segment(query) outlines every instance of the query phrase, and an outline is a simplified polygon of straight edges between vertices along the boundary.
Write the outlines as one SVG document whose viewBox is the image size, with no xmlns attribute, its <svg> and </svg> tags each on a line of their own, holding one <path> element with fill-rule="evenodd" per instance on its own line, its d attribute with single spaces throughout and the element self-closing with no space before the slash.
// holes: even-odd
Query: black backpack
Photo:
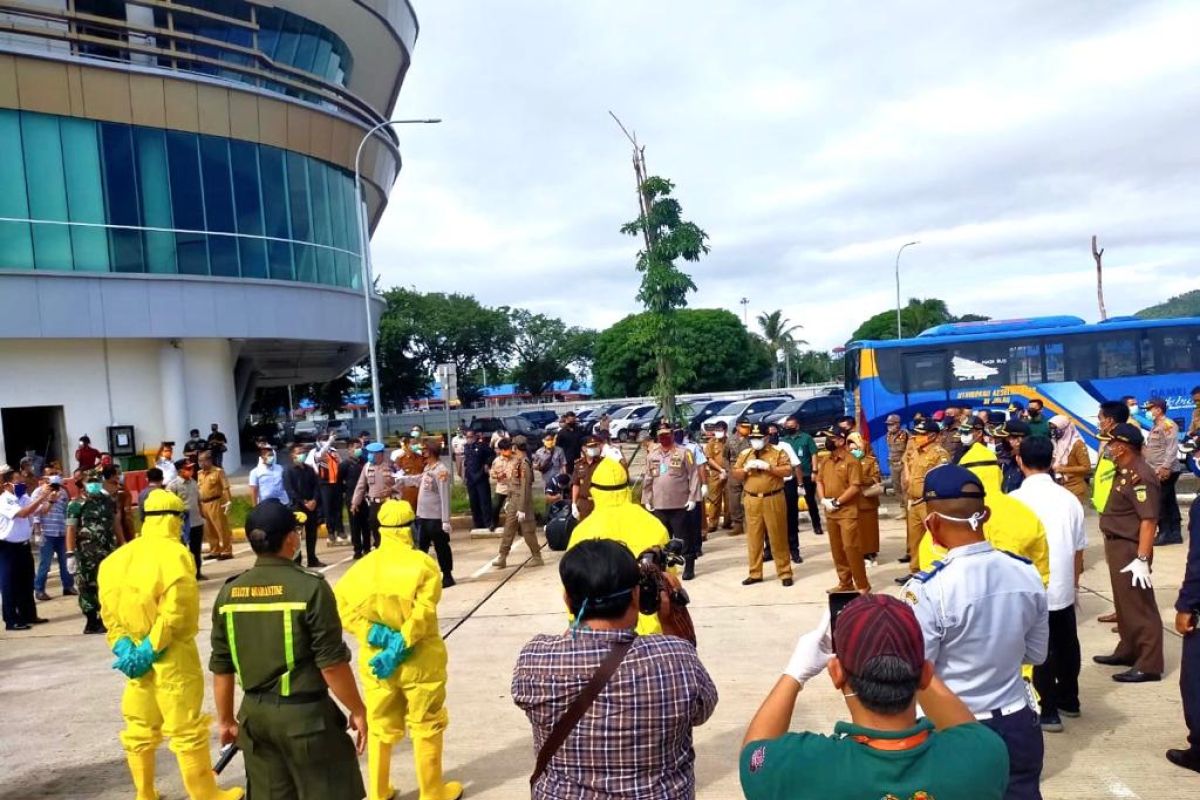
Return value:
<svg viewBox="0 0 1200 800">
<path fill-rule="evenodd" d="M 559 500 L 551 505 L 548 511 L 548 517 L 545 527 L 545 533 L 548 545 L 551 550 L 562 552 L 567 549 L 572 531 L 577 523 L 571 512 L 571 502 L 567 500 Z"/>
</svg>

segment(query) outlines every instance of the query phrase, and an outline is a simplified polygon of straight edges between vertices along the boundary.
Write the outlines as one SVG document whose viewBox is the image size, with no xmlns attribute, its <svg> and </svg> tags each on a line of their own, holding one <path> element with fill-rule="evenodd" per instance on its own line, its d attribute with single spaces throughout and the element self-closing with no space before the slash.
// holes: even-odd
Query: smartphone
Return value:
<svg viewBox="0 0 1200 800">
<path fill-rule="evenodd" d="M 828 597 L 829 601 L 830 619 L 830 636 L 832 638 L 836 629 L 837 620 L 840 614 L 850 602 L 862 596 L 858 591 L 840 591 L 831 593 Z M 836 653 L 836 644 L 834 648 Z"/>
</svg>

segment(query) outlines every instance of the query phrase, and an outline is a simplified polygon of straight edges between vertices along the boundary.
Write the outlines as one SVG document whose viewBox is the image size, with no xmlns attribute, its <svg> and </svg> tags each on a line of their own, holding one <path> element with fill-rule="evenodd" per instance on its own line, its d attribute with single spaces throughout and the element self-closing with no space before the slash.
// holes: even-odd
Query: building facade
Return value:
<svg viewBox="0 0 1200 800">
<path fill-rule="evenodd" d="M 100 450 L 108 450 L 108 428 L 132 424 L 139 452 L 217 422 L 229 438 L 231 455 L 239 452 L 238 430 L 257 387 L 333 379 L 362 358 L 367 350 L 367 313 L 362 294 L 364 226 L 373 231 L 402 165 L 396 137 L 385 127 L 368 141 L 361 155 L 362 197 L 354 195 L 355 154 L 368 129 L 390 117 L 410 63 L 419 25 L 407 0 L 0 0 L 0 302 L 0 460 L 14 462 L 28 449 L 69 462 L 77 439 L 86 433 Z M 373 318 L 383 304 L 372 296 Z"/>
</svg>

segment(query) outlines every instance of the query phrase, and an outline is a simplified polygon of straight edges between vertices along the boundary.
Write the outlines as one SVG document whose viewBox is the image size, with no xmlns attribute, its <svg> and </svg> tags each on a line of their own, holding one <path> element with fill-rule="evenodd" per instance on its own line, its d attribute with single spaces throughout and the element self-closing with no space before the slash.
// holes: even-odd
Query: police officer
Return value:
<svg viewBox="0 0 1200 800">
<path fill-rule="evenodd" d="M 920 571 L 919 545 L 924 532 L 923 520 L 925 511 L 921 504 L 924 493 L 924 480 L 928 472 L 935 467 L 950 462 L 949 456 L 936 440 L 941 429 L 936 422 L 924 418 L 915 420 L 910 430 L 909 444 L 904 458 L 902 480 L 906 493 L 907 521 L 907 555 L 905 560 L 909 560 L 910 576 Z M 896 583 L 902 583 L 908 578 L 901 576 Z"/>
<path fill-rule="evenodd" d="M 1009 752 L 1009 781 L 1005 800 L 1039 800 L 1044 751 L 1043 733 L 1022 673 L 1023 664 L 1041 665 L 1049 652 L 1048 601 L 1039 574 L 1026 559 L 996 550 L 984 537 L 983 526 L 989 516 L 983 484 L 974 474 L 958 465 L 936 466 L 921 477 L 923 523 L 936 544 L 947 549 L 946 557 L 907 583 L 901 597 L 912 606 L 924 634 L 926 657 L 951 692 L 958 696 L 974 715 L 1003 739 Z"/>
<path fill-rule="evenodd" d="M 986 425 L 981 418 L 971 417 L 961 422 L 957 430 L 960 444 L 960 448 L 952 462 L 957 464 L 963 462 L 965 455 L 976 445 L 985 446 Z"/>
<path fill-rule="evenodd" d="M 1164 665 L 1162 626 L 1151 579 L 1154 540 L 1160 506 L 1159 483 L 1154 471 L 1141 456 L 1143 437 L 1141 430 L 1128 423 L 1120 423 L 1102 436 L 1118 469 L 1100 517 L 1100 527 L 1105 543 L 1105 558 L 1108 565 L 1118 623 L 1119 642 L 1113 654 L 1093 656 L 1093 660 L 1101 665 L 1130 667 L 1127 671 L 1113 675 L 1113 680 L 1124 683 L 1137 683 L 1160 680 Z"/>
<path fill-rule="evenodd" d="M 723 420 L 716 423 L 714 433 L 705 444 L 703 451 L 709 466 L 708 472 L 707 491 L 704 501 L 706 516 L 706 533 L 712 533 L 716 531 L 720 523 L 722 514 L 727 508 L 726 488 L 728 480 L 729 462 L 726 455 L 725 438 L 728 425 Z"/>
<path fill-rule="evenodd" d="M 319 798 L 323 800 L 361 800 L 365 791 L 356 756 L 364 751 L 367 735 L 366 711 L 354 677 L 334 594 L 321 573 L 305 570 L 291 560 L 301 545 L 301 529 L 292 510 L 271 499 L 255 507 L 247 519 L 248 541 L 258 557 L 253 568 L 228 580 L 218 594 L 213 607 L 212 650 L 210 661 L 221 744 L 237 743 L 244 754 L 249 793 L 252 798 Z M 330 689 L 349 712 L 355 743 L 345 735 L 347 719 L 329 694 Z M 234 717 L 234 675 L 245 691 L 243 703 Z"/>
<path fill-rule="evenodd" d="M 1200 524 L 1200 495 L 1192 503 L 1189 518 L 1189 548 L 1185 572 L 1176 603 L 1175 629 L 1183 638 L 1180 678 L 1181 697 L 1184 709 L 1184 719 L 1189 732 L 1188 749 L 1171 749 L 1166 752 L 1166 758 L 1178 766 L 1200 772 L 1200 630 Z M 1188 452 L 1188 467 L 1200 478 L 1197 448 L 1200 443 L 1200 434 L 1194 431 L 1184 447 Z"/>
<path fill-rule="evenodd" d="M 600 439 L 594 435 L 590 435 L 585 438 L 580 458 L 576 462 L 571 478 L 571 491 L 572 517 L 581 522 L 591 514 L 595 506 L 591 493 L 592 476 L 599 465 L 602 457 Z"/>
<path fill-rule="evenodd" d="M 744 531 L 745 516 L 743 505 L 743 483 L 731 472 L 727 484 L 727 516 L 725 528 L 731 530 L 730 536 L 741 535 Z M 743 418 L 737 421 L 734 433 L 728 437 L 725 448 L 726 462 L 731 465 L 735 464 L 740 456 L 749 446 L 749 436 L 751 432 L 751 424 Z"/>
<path fill-rule="evenodd" d="M 397 495 L 397 486 L 390 466 L 385 463 L 385 445 L 380 442 L 370 442 L 365 446 L 368 462 L 363 468 L 354 490 L 351 506 L 352 514 L 365 505 L 368 511 L 368 522 L 375 547 L 379 547 L 380 539 L 378 516 L 379 507 L 387 500 Z M 365 547 L 364 552 L 371 548 Z"/>
<path fill-rule="evenodd" d="M 784 478 L 793 472 L 793 466 L 784 451 L 769 444 L 761 427 L 755 424 L 750 431 L 749 448 L 743 451 L 735 461 L 731 476 L 743 488 L 749 564 L 749 576 L 743 580 L 743 586 L 763 582 L 764 539 L 769 539 L 777 574 L 785 588 L 793 585 L 792 568 L 788 549 L 786 513 L 783 492 Z"/>
<path fill-rule="evenodd" d="M 856 590 L 864 593 L 870 590 L 858 528 L 858 503 L 863 483 L 861 464 L 847 449 L 847 434 L 839 428 L 832 428 L 822 432 L 829 455 L 819 463 L 817 478 L 818 490 L 826 516 L 830 547 L 838 577 L 838 584 L 829 593 Z"/>
<path fill-rule="evenodd" d="M 1022 439 L 1030 435 L 1029 424 L 1018 418 L 1012 418 L 993 428 L 990 432 L 996 444 L 996 456 L 1003 474 L 1002 490 L 1006 493 L 1016 490 L 1023 481 L 1024 475 L 1016 461 L 1016 454 L 1019 450 Z"/>
<path fill-rule="evenodd" d="M 909 433 L 902 428 L 900 415 L 893 413 L 886 416 L 886 430 L 885 439 L 888 450 L 889 473 L 894 495 L 902 498 L 906 496 L 904 488 L 901 484 L 901 478 L 904 455 L 907 448 Z"/>
<path fill-rule="evenodd" d="M 694 578 L 694 566 L 701 547 L 699 530 L 689 522 L 689 517 L 701 499 L 701 482 L 699 469 L 691 452 L 686 448 L 677 444 L 670 425 L 664 422 L 658 429 L 656 444 L 651 446 L 646 458 L 642 495 L 642 502 L 645 508 L 655 514 L 668 530 L 671 536 L 684 542 L 685 571 L 684 580 Z"/>
</svg>

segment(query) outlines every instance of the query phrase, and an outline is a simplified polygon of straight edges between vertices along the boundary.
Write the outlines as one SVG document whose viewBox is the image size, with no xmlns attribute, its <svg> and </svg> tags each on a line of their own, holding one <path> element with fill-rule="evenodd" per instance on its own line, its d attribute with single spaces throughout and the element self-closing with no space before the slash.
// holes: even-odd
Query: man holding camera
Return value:
<svg viewBox="0 0 1200 800">
<path fill-rule="evenodd" d="M 580 542 L 563 556 L 559 569 L 566 601 L 576 621 L 564 635 L 539 635 L 523 647 L 514 670 L 511 693 L 515 704 L 524 711 L 532 724 L 539 765 L 532 782 L 532 797 L 537 800 L 566 797 L 644 800 L 674 800 L 695 797 L 693 729 L 709 719 L 718 701 L 717 690 L 691 643 L 672 634 L 670 615 L 662 614 L 665 635 L 638 635 L 635 631 L 640 605 L 640 571 L 633 554 L 620 542 L 602 539 Z M 659 600 L 664 610 L 669 600 L 664 591 Z"/>
<path fill-rule="evenodd" d="M 900 601 L 885 595 L 866 595 L 849 602 L 832 627 L 828 612 L 816 629 L 802 636 L 786 669 L 751 722 L 744 739 L 741 757 L 741 786 L 747 800 L 771 800 L 795 797 L 875 797 L 1000 800 L 1008 779 L 1008 757 L 1002 740 L 978 721 L 961 700 L 938 678 L 926 656 L 922 630 L 912 610 Z M 787 733 L 798 696 L 810 680 L 828 670 L 834 688 L 843 694 L 852 722 L 837 722 L 832 736 L 812 732 Z M 926 716 L 917 719 L 917 702 Z"/>
</svg>

